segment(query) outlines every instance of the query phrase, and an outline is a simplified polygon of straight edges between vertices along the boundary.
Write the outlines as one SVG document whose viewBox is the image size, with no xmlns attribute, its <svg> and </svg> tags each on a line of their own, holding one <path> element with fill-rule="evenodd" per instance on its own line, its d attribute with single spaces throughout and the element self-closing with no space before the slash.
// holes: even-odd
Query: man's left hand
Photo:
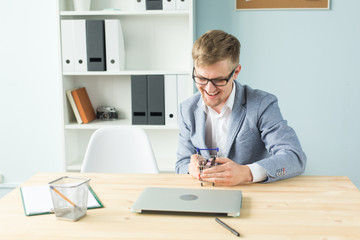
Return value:
<svg viewBox="0 0 360 240">
<path fill-rule="evenodd" d="M 221 185 L 236 185 L 242 183 L 248 182 L 252 182 L 253 178 L 251 171 L 249 167 L 245 165 L 240 165 L 228 158 L 216 158 L 216 163 L 222 164 L 203 170 L 203 171 L 200 177 L 204 180 L 210 182 Z"/>
</svg>

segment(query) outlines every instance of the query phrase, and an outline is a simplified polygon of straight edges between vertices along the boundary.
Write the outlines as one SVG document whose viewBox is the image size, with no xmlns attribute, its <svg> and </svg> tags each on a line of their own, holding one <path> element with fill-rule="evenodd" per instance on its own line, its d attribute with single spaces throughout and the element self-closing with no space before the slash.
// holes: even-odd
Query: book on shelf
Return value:
<svg viewBox="0 0 360 240">
<path fill-rule="evenodd" d="M 81 117 L 74 100 L 71 92 L 74 90 L 78 89 L 76 88 L 72 88 L 74 89 L 70 89 L 66 91 L 66 94 L 70 104 L 73 111 L 78 124 L 79 124 L 83 123 Z"/>
<path fill-rule="evenodd" d="M 84 124 L 91 122 L 92 120 L 96 119 L 96 115 L 93 107 L 89 97 L 85 88 L 86 87 L 82 87 L 71 91 L 74 101 L 81 117 L 81 119 Z"/>
</svg>

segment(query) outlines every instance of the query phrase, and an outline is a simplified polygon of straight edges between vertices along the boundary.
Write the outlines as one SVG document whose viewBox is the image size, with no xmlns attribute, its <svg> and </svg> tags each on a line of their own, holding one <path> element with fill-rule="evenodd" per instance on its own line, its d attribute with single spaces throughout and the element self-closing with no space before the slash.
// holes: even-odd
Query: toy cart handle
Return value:
<svg viewBox="0 0 360 240">
<path fill-rule="evenodd" d="M 200 150 L 217 150 L 215 151 L 219 152 L 219 148 L 214 148 L 204 149 L 196 148 L 197 153 L 200 154 Z"/>
</svg>

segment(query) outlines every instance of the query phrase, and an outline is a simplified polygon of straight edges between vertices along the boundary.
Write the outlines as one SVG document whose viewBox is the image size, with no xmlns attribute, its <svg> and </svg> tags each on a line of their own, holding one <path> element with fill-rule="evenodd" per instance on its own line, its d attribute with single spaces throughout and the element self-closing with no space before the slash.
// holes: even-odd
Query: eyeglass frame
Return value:
<svg viewBox="0 0 360 240">
<path fill-rule="evenodd" d="M 197 84 L 202 85 L 206 85 L 210 82 L 215 86 L 226 86 L 233 76 L 236 70 L 237 66 L 236 66 L 230 74 L 230 75 L 227 79 L 210 79 L 202 77 L 201 78 L 205 80 L 207 80 L 207 82 L 205 83 L 200 83 L 196 82 L 195 78 L 198 77 L 194 75 L 195 71 L 195 67 L 193 67 L 192 76 L 193 81 Z M 222 85 L 218 85 L 213 82 L 214 81 L 223 81 L 225 80 L 226 82 L 226 84 Z M 198 78 L 200 78 L 199 76 Z"/>
</svg>

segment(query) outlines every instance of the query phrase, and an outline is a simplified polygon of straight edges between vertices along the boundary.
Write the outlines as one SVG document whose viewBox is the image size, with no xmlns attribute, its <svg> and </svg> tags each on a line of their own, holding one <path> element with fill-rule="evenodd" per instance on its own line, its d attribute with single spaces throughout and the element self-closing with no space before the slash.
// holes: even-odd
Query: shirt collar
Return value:
<svg viewBox="0 0 360 240">
<path fill-rule="evenodd" d="M 233 108 L 234 102 L 236 89 L 236 85 L 233 81 L 233 86 L 232 91 L 226 102 L 223 107 L 221 111 L 221 113 L 225 112 L 225 111 L 228 107 L 231 111 Z M 203 99 L 201 100 L 203 109 L 205 113 L 208 113 L 208 106 L 204 103 Z"/>
</svg>

